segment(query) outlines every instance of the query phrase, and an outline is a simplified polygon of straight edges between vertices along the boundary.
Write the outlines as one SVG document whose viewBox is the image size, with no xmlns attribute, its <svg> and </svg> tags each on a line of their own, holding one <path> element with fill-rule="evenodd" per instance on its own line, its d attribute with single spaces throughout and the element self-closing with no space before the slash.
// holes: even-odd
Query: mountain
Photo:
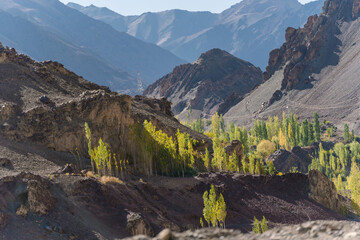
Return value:
<svg viewBox="0 0 360 240">
<path fill-rule="evenodd" d="M 278 49 L 273 50 L 270 54 L 269 64 L 264 75 L 265 82 L 246 97 L 240 103 L 233 107 L 226 113 L 225 118 L 231 119 L 239 124 L 245 124 L 250 118 L 266 118 L 270 115 L 278 115 L 284 112 L 294 112 L 301 118 L 311 118 L 314 112 L 318 112 L 321 118 L 331 121 L 341 128 L 344 123 L 348 123 L 351 129 L 359 131 L 359 101 L 360 83 L 357 78 L 360 72 L 358 67 L 360 60 L 358 39 L 360 35 L 360 6 L 358 0 L 327 0 L 324 5 L 322 14 L 309 17 L 308 21 L 303 28 L 295 29 L 290 27 L 286 31 L 286 42 Z"/>
<path fill-rule="evenodd" d="M 213 49 L 201 55 L 197 61 L 191 64 L 185 64 L 177 67 L 169 74 L 160 79 L 146 89 L 144 93 L 145 96 L 155 98 L 165 98 L 173 103 L 172 110 L 181 119 L 185 119 L 191 106 L 193 118 L 210 115 L 220 111 L 221 112 L 234 105 L 240 101 L 242 96 L 251 91 L 254 87 L 262 82 L 262 71 L 251 64 L 235 57 L 225 51 L 218 49 Z"/>
<path fill-rule="evenodd" d="M 267 64 L 268 54 L 271 50 L 280 46 L 285 41 L 283 33 L 287 27 L 291 26 L 296 28 L 301 26 L 305 23 L 308 16 L 315 14 L 320 13 L 324 0 L 320 0 L 303 5 L 296 0 L 244 0 L 219 14 L 215 14 L 208 12 L 191 12 L 179 10 L 172 10 L 156 13 L 145 13 L 139 16 L 123 16 L 104 8 L 98 8 L 92 5 L 88 7 L 84 7 L 69 3 L 69 6 L 74 8 L 91 17 L 105 22 L 109 24 L 119 31 L 128 33 L 142 40 L 156 44 L 170 51 L 181 58 L 186 60 L 192 62 L 202 53 L 214 48 L 218 48 L 223 49 L 236 56 L 264 69 Z"/>
<path fill-rule="evenodd" d="M 175 66 L 185 62 L 169 52 L 153 44 L 143 42 L 125 33 L 121 33 L 117 31 L 110 26 L 100 21 L 95 20 L 73 9 L 66 6 L 57 0 L 29 0 L 25 1 L 21 0 L 7 0 L 0 2 L 0 9 L 18 20 L 16 26 L 7 15 L 9 20 L 1 24 L 14 26 L 3 33 L 0 28 L 0 34 L 3 36 L 4 44 L 18 43 L 21 51 L 29 54 L 35 52 L 37 60 L 60 60 L 67 66 L 71 66 L 71 70 L 77 71 L 85 77 L 99 83 L 105 83 L 104 78 L 109 77 L 110 86 L 114 90 L 127 90 L 123 87 L 134 89 L 137 83 L 134 78 L 128 75 L 136 76 L 139 70 L 146 85 L 151 83 L 168 72 Z M 20 30 L 26 28 L 20 24 L 25 24 L 30 26 L 29 21 L 33 29 L 36 27 L 41 34 L 33 36 L 31 31 L 26 31 L 30 36 L 33 42 L 44 43 L 48 48 L 34 48 L 31 43 L 20 43 L 25 41 L 20 41 L 16 37 L 26 34 Z M 54 38 L 49 42 L 42 38 L 43 35 L 48 35 L 44 38 Z"/>
<path fill-rule="evenodd" d="M 0 40 L 6 46 L 11 46 L 15 48 L 20 52 L 30 55 L 35 59 L 40 60 L 47 60 L 51 59 L 55 61 L 64 62 L 67 67 L 72 70 L 85 77 L 89 80 L 98 84 L 109 86 L 115 90 L 137 89 L 136 79 L 129 74 L 119 69 L 89 50 L 78 46 L 70 41 L 66 41 L 56 34 L 50 32 L 45 29 L 22 18 L 13 16 L 6 12 L 0 11 Z"/>
</svg>

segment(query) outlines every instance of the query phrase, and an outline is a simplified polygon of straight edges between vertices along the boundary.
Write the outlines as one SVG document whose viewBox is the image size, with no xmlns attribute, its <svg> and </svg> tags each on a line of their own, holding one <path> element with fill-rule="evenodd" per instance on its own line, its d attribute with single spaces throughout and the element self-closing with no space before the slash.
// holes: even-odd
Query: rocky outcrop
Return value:
<svg viewBox="0 0 360 240">
<path fill-rule="evenodd" d="M 197 61 L 191 64 L 186 64 L 176 67 L 173 72 L 165 76 L 147 88 L 144 93 L 145 96 L 157 98 L 165 98 L 173 103 L 172 109 L 176 116 L 181 113 L 184 114 L 179 116 L 182 120 L 186 115 L 187 111 L 192 107 L 193 118 L 197 118 L 201 115 L 206 116 L 220 110 L 219 109 L 220 104 L 223 110 L 229 108 L 238 102 L 243 95 L 249 92 L 257 85 L 261 83 L 262 78 L 260 69 L 245 61 L 239 59 L 220 49 L 213 49 L 201 55 Z"/>
<path fill-rule="evenodd" d="M 339 199 L 338 193 L 335 186 L 333 182 L 329 181 L 328 177 L 318 171 L 317 171 L 311 170 L 308 175 L 309 183 L 309 197 L 313 199 L 317 202 L 328 208 L 329 208 L 337 212 L 342 213 L 343 210 L 341 202 Z"/>
<path fill-rule="evenodd" d="M 147 221 L 145 221 L 143 217 L 138 213 L 130 212 L 127 216 L 127 224 L 126 228 L 129 233 L 133 236 L 138 235 L 143 235 L 150 236 L 150 237 L 154 236 L 154 232 L 153 230 Z"/>
<path fill-rule="evenodd" d="M 276 49 L 271 52 L 268 65 L 264 74 L 264 81 L 268 80 L 279 69 L 284 68 L 284 76 L 280 90 L 290 90 L 296 87 L 301 83 L 306 86 L 313 80 L 311 74 L 317 73 L 327 65 L 335 65 L 339 59 L 335 53 L 339 46 L 339 42 L 335 35 L 340 31 L 335 23 L 339 20 L 344 21 L 350 21 L 356 19 L 359 15 L 359 0 L 327 0 L 324 5 L 322 14 L 309 17 L 307 22 L 303 28 L 296 29 L 289 27 L 286 31 L 285 37 L 286 41 L 280 49 Z"/>
<path fill-rule="evenodd" d="M 311 164 L 311 156 L 308 151 L 305 150 L 299 147 L 295 147 L 290 151 L 289 151 L 282 149 L 278 150 L 274 153 L 268 157 L 267 161 L 273 161 L 276 170 L 280 172 L 289 172 L 296 169 L 298 171 L 302 173 L 307 173 L 309 164 Z"/>
<path fill-rule="evenodd" d="M 238 140 L 233 140 L 229 145 L 225 147 L 225 150 L 228 156 L 233 155 L 235 153 L 236 153 L 237 159 L 240 161 L 242 158 L 244 154 L 243 150 L 244 151 L 242 143 Z"/>
</svg>

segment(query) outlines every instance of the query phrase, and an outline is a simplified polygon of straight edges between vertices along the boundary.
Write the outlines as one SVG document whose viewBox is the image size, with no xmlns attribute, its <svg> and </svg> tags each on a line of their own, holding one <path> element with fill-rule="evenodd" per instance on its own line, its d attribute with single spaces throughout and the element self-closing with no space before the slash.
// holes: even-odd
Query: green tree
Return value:
<svg viewBox="0 0 360 240">
<path fill-rule="evenodd" d="M 204 205 L 203 212 L 203 216 L 209 227 L 211 226 L 214 227 L 220 227 L 218 226 L 225 228 L 225 221 L 227 213 L 226 210 L 226 204 L 222 194 L 221 195 L 220 193 L 218 198 L 216 194 L 215 188 L 212 184 L 211 187 L 210 192 L 206 191 L 204 192 L 203 197 Z M 202 221 L 201 219 L 200 222 Z"/>
<path fill-rule="evenodd" d="M 315 137 L 315 141 L 319 142 L 321 141 L 320 136 L 320 126 L 319 117 L 317 113 L 315 111 L 314 116 L 314 125 Z"/>
<path fill-rule="evenodd" d="M 235 150 L 231 156 L 229 156 L 229 160 L 227 166 L 227 170 L 230 171 L 239 171 L 238 167 L 239 165 L 237 155 Z"/>
<path fill-rule="evenodd" d="M 269 175 L 275 175 L 276 173 L 276 171 L 273 161 L 268 161 L 267 163 Z"/>
<path fill-rule="evenodd" d="M 263 216 L 263 218 L 261 222 L 261 229 L 262 233 L 266 232 L 268 230 L 268 226 L 266 218 Z"/>
<path fill-rule="evenodd" d="M 254 216 L 253 227 L 252 229 L 253 233 L 257 234 L 261 234 L 261 229 L 259 220 L 255 217 Z"/>
<path fill-rule="evenodd" d="M 210 168 L 210 157 L 209 152 L 207 147 L 205 150 L 205 154 L 203 154 L 205 155 L 201 154 L 204 164 L 205 167 L 209 172 Z"/>
<path fill-rule="evenodd" d="M 356 162 L 354 161 L 353 161 L 351 166 L 351 170 L 350 174 L 348 178 L 348 188 L 351 192 L 351 199 L 352 205 L 355 210 L 358 213 L 356 214 L 360 214 L 360 186 L 359 181 L 360 183 L 360 171 L 358 166 Z"/>
<path fill-rule="evenodd" d="M 211 132 L 213 133 L 214 137 L 217 136 L 217 138 L 220 134 L 219 130 L 220 124 L 220 119 L 218 114 L 217 112 L 212 116 L 211 125 Z"/>
<path fill-rule="evenodd" d="M 302 146 L 308 146 L 309 144 L 309 124 L 308 120 L 304 120 L 301 125 L 301 142 Z"/>
<path fill-rule="evenodd" d="M 345 143 L 348 143 L 350 140 L 350 135 L 349 128 L 347 124 L 345 124 L 344 127 L 344 137 L 343 135 Z"/>
</svg>

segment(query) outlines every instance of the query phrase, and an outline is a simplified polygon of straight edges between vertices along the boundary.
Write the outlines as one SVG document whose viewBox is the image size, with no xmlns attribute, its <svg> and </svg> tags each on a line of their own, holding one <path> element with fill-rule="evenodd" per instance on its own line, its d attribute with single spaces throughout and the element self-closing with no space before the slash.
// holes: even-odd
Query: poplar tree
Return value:
<svg viewBox="0 0 360 240">
<path fill-rule="evenodd" d="M 225 228 L 225 221 L 227 213 L 226 210 L 226 204 L 224 198 L 222 194 L 219 194 L 219 197 L 217 197 L 215 189 L 213 185 L 211 185 L 211 187 L 210 192 L 206 191 L 204 192 L 203 197 L 204 205 L 203 212 L 203 216 L 209 227 L 211 226 L 214 227 L 221 227 Z M 202 222 L 202 219 L 199 221 Z"/>
<path fill-rule="evenodd" d="M 345 143 L 348 143 L 350 140 L 350 135 L 349 128 L 347 124 L 345 124 L 344 127 L 344 136 L 343 136 Z"/>
<path fill-rule="evenodd" d="M 358 214 L 360 214 L 360 183 L 359 185 L 360 179 L 360 171 L 358 166 L 356 162 L 354 161 L 353 161 L 351 166 L 351 170 L 350 174 L 348 178 L 348 188 L 351 192 L 351 202 L 353 207 L 357 213 Z"/>
<path fill-rule="evenodd" d="M 320 126 L 319 117 L 317 113 L 315 111 L 314 116 L 314 123 L 315 139 L 318 143 L 319 142 L 321 141 L 320 136 Z"/>
<path fill-rule="evenodd" d="M 253 230 L 253 233 L 257 234 L 261 234 L 260 222 L 259 221 L 255 216 L 254 218 L 252 232 Z"/>
<path fill-rule="evenodd" d="M 263 218 L 261 222 L 261 229 L 262 233 L 266 232 L 268 230 L 268 226 L 266 218 L 263 216 Z"/>
</svg>

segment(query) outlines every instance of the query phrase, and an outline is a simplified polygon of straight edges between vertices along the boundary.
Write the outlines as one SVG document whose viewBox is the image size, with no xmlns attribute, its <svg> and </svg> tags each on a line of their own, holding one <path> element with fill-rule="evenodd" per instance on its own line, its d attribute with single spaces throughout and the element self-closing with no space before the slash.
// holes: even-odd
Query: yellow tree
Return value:
<svg viewBox="0 0 360 240">
<path fill-rule="evenodd" d="M 288 143 L 286 137 L 283 133 L 281 128 L 280 127 L 279 134 L 279 145 L 284 148 L 287 149 L 288 149 Z"/>
<path fill-rule="evenodd" d="M 263 140 L 258 144 L 257 149 L 257 151 L 263 158 L 264 159 L 268 157 L 273 153 L 274 153 L 276 149 L 275 148 L 275 143 L 272 142 L 268 140 Z"/>
<path fill-rule="evenodd" d="M 354 161 L 352 161 L 351 170 L 350 174 L 348 178 L 348 188 L 351 192 L 351 199 L 352 205 L 355 210 L 358 213 L 356 214 L 360 214 L 360 171 L 358 166 L 356 162 Z"/>
</svg>

